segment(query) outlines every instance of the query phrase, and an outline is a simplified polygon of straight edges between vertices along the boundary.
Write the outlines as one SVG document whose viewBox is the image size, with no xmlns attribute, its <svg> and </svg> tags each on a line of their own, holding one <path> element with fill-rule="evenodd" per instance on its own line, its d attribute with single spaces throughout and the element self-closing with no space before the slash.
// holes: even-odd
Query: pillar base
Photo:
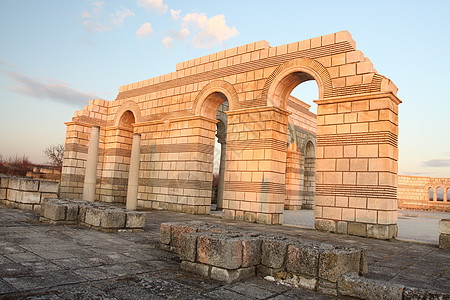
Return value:
<svg viewBox="0 0 450 300">
<path fill-rule="evenodd" d="M 356 222 L 352 222 L 340 221 L 324 219 L 315 219 L 315 228 L 320 231 L 323 231 L 350 235 L 373 238 L 378 239 L 385 239 L 385 240 L 397 237 L 398 229 L 397 224 L 391 224 L 387 225 L 362 223 Z"/>
</svg>

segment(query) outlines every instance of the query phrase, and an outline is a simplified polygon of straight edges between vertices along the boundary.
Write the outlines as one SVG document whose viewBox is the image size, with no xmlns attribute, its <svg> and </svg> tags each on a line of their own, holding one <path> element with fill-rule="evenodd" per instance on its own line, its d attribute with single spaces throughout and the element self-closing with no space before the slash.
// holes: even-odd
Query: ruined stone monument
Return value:
<svg viewBox="0 0 450 300">
<path fill-rule="evenodd" d="M 219 196 L 224 218 L 271 224 L 282 224 L 283 209 L 315 208 L 316 229 L 386 239 L 396 236 L 397 213 L 398 105 L 401 101 L 396 96 L 397 88 L 389 79 L 377 73 L 369 59 L 358 50 L 350 34 L 345 31 L 271 48 L 266 40 L 244 45 L 177 64 L 175 72 L 120 87 L 115 101 L 94 100 L 67 123 L 66 144 L 60 195 L 65 198 L 81 198 L 91 201 L 126 203 L 128 208 L 148 208 L 181 211 L 194 214 L 208 214 L 210 210 L 214 147 L 216 128 L 224 155 L 221 160 L 222 185 L 219 178 Z M 296 86 L 308 80 L 316 80 L 319 90 L 317 122 L 308 105 L 289 95 Z M 219 118 L 225 111 L 227 121 Z"/>
</svg>

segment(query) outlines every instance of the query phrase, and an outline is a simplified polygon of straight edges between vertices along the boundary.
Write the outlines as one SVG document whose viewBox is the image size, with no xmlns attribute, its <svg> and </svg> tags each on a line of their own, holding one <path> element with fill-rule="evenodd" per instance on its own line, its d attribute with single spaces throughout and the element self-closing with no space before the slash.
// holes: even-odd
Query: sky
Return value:
<svg viewBox="0 0 450 300">
<path fill-rule="evenodd" d="M 50 145 L 64 144 L 65 122 L 70 121 L 74 113 L 94 98 L 114 100 L 118 93 L 119 86 L 147 79 L 175 71 L 177 63 L 226 49 L 265 39 L 272 47 L 344 30 L 351 33 L 358 49 L 371 60 L 379 73 L 391 79 L 399 89 L 397 96 L 403 101 L 399 108 L 400 129 L 399 138 L 399 174 L 421 176 L 450 177 L 450 96 L 448 92 L 450 63 L 450 1 L 319 1 L 276 1 L 254 0 L 200 1 L 143 0 L 121 1 L 0 0 L 0 154 L 5 158 L 16 155 L 26 155 L 35 163 L 46 163 L 43 150 Z M 307 88 L 302 84 L 294 92 L 295 96 L 310 103 L 317 95 L 317 88 L 310 84 Z"/>
</svg>

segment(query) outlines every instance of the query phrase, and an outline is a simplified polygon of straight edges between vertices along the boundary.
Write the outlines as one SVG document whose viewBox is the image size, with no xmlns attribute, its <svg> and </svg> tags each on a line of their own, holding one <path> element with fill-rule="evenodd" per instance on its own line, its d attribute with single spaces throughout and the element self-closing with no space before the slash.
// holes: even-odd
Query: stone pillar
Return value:
<svg viewBox="0 0 450 300">
<path fill-rule="evenodd" d="M 317 101 L 318 107 L 317 123 L 316 176 L 315 221 L 316 229 L 326 231 L 383 239 L 387 239 L 397 236 L 397 198 L 398 124 L 398 104 L 402 102 L 392 93 L 372 93 L 374 94 L 346 97 L 339 97 Z"/>
<path fill-rule="evenodd" d="M 87 161 L 86 164 L 85 177 L 83 189 L 83 199 L 91 202 L 95 202 L 95 194 L 97 174 L 98 153 L 99 149 L 99 134 L 100 128 L 97 126 L 93 126 L 91 127 Z"/>
<path fill-rule="evenodd" d="M 132 148 L 131 153 L 129 173 L 126 205 L 126 209 L 131 210 L 136 210 L 137 206 L 138 184 L 139 179 L 140 161 L 140 152 L 141 134 L 133 134 Z"/>
<path fill-rule="evenodd" d="M 227 149 L 224 199 L 223 204 L 223 218 L 241 220 L 266 224 L 282 224 L 286 192 L 285 182 L 286 162 L 287 118 L 288 112 L 274 107 L 265 107 L 252 109 L 228 111 L 228 120 Z"/>
<path fill-rule="evenodd" d="M 223 206 L 223 195 L 224 191 L 225 175 L 226 154 L 226 139 L 225 139 L 220 140 L 219 138 L 219 142 L 221 145 L 221 152 L 219 170 L 218 186 L 217 201 L 217 208 L 222 210 Z"/>
<path fill-rule="evenodd" d="M 296 210 L 301 209 L 302 205 L 300 197 L 300 167 L 301 155 L 295 143 L 293 143 L 288 146 L 287 152 L 286 163 L 286 198 L 284 208 L 286 210 Z"/>
</svg>

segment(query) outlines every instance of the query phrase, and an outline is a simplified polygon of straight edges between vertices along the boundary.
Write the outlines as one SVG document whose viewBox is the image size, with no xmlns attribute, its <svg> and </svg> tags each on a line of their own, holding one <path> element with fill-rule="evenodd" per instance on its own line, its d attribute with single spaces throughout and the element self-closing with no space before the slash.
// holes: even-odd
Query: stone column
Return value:
<svg viewBox="0 0 450 300">
<path fill-rule="evenodd" d="M 98 153 L 99 149 L 99 134 L 100 128 L 97 126 L 92 126 L 91 128 L 89 144 L 88 152 L 88 156 L 86 164 L 85 177 L 83 189 L 83 199 L 91 202 L 95 202 L 95 194 L 97 174 Z"/>
<path fill-rule="evenodd" d="M 383 239 L 388 239 L 397 236 L 397 208 L 398 114 L 398 104 L 402 103 L 393 93 L 375 93 L 371 94 L 332 98 L 318 101 L 317 120 L 316 177 L 315 222 L 316 229 L 326 231 Z"/>
<path fill-rule="evenodd" d="M 222 210 L 223 206 L 223 198 L 225 173 L 226 153 L 226 139 L 225 139 L 220 140 L 219 138 L 219 143 L 221 143 L 221 154 L 220 159 L 219 174 L 218 185 L 217 204 L 217 208 Z"/>
<path fill-rule="evenodd" d="M 140 162 L 140 152 L 141 134 L 133 134 L 132 148 L 131 153 L 129 173 L 126 205 L 126 209 L 131 210 L 136 210 L 137 206 L 138 182 L 139 178 Z"/>
</svg>

